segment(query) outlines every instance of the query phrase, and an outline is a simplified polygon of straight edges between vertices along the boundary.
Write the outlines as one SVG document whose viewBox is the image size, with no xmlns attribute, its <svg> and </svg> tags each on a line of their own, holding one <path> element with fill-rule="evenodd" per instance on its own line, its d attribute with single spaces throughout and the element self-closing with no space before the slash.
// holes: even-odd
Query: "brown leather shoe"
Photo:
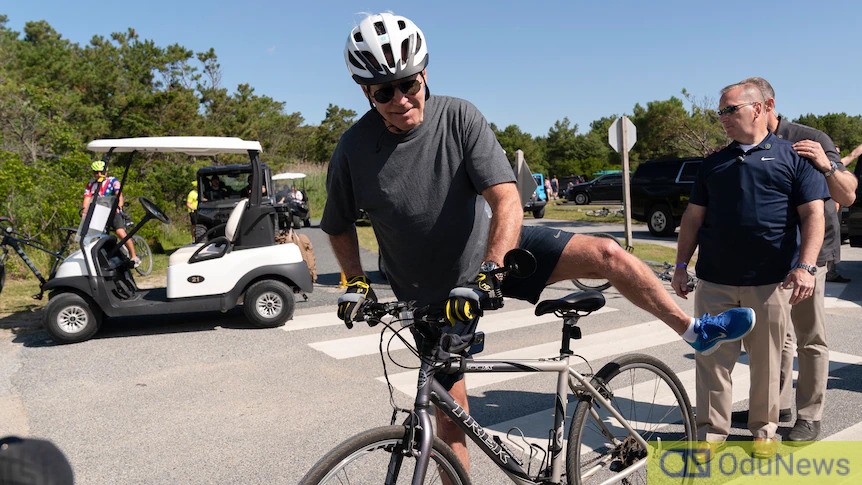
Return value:
<svg viewBox="0 0 862 485">
<path fill-rule="evenodd" d="M 774 436 L 770 438 L 764 438 L 754 437 L 752 444 L 752 455 L 754 458 L 767 459 L 774 457 L 778 449 L 779 444 L 779 440 L 777 436 Z"/>
<path fill-rule="evenodd" d="M 724 449 L 726 445 L 726 441 L 699 441 L 695 446 L 692 452 L 692 457 L 695 462 L 699 464 L 703 464 L 713 460 L 720 451 Z"/>
<path fill-rule="evenodd" d="M 788 441 L 799 442 L 806 442 L 815 441 L 819 435 L 820 431 L 820 421 L 812 421 L 801 419 L 797 419 L 797 420 L 787 437 Z"/>
</svg>

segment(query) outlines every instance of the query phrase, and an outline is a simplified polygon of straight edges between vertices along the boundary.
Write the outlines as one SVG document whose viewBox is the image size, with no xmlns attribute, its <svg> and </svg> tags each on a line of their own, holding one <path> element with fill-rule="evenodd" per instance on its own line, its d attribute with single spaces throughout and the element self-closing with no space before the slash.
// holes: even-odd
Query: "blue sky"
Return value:
<svg viewBox="0 0 862 485">
<path fill-rule="evenodd" d="M 80 0 L 6 0 L 0 3 L 0 13 L 10 17 L 6 26 L 20 33 L 27 21 L 46 20 L 65 38 L 85 46 L 91 37 L 134 28 L 140 36 L 164 47 L 175 42 L 198 53 L 214 47 L 223 69 L 222 85 L 233 92 L 239 83 L 249 83 L 257 93 L 284 102 L 286 112 L 300 112 L 309 124 L 319 124 L 329 103 L 363 113 L 368 107 L 342 62 L 344 41 L 362 12 L 392 11 L 410 18 L 425 32 L 430 55 L 428 82 L 433 92 L 469 99 L 499 128 L 514 124 L 534 135 L 545 135 L 554 122 L 567 116 L 584 133 L 590 122 L 603 116 L 630 114 L 634 104 L 678 96 L 684 87 L 697 98 L 718 102 L 717 92 L 725 85 L 755 74 L 767 78 L 776 89 L 778 110 L 788 116 L 837 112 L 859 115 L 862 110 L 860 63 L 862 3 L 855 1 L 661 1 L 508 1 L 394 1 L 188 0 L 149 0 L 141 2 Z"/>
</svg>

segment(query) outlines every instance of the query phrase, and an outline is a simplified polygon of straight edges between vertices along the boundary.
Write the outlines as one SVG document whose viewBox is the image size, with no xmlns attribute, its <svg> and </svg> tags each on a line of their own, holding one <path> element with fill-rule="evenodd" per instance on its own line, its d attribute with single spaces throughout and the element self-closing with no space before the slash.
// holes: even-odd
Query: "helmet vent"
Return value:
<svg viewBox="0 0 862 485">
<path fill-rule="evenodd" d="M 421 35 L 416 35 L 416 49 L 415 53 L 418 53 L 422 46 L 422 42 L 423 40 Z"/>
<path fill-rule="evenodd" d="M 361 54 L 365 59 L 367 63 L 373 66 L 374 70 L 379 71 L 381 70 L 381 67 L 374 55 L 368 51 L 362 51 Z"/>
<path fill-rule="evenodd" d="M 361 32 L 359 31 L 357 31 L 353 36 L 354 41 L 357 42 L 363 42 L 363 37 Z"/>
<path fill-rule="evenodd" d="M 366 68 L 358 61 L 354 55 L 354 53 L 349 53 L 348 56 L 349 62 L 358 69 L 365 70 Z"/>
<path fill-rule="evenodd" d="M 384 25 L 383 22 L 375 22 L 374 24 L 375 30 L 377 35 L 382 35 L 386 33 L 386 30 Z"/>
<path fill-rule="evenodd" d="M 406 63 L 410 54 L 409 49 L 409 39 L 406 39 L 402 41 L 401 46 L 401 60 Z"/>
<path fill-rule="evenodd" d="M 406 28 L 406 24 L 403 20 L 399 20 L 398 23 L 399 30 L 403 30 Z"/>
<path fill-rule="evenodd" d="M 393 68 L 395 67 L 395 63 L 391 44 L 387 43 L 382 46 L 382 47 L 388 66 Z"/>
</svg>

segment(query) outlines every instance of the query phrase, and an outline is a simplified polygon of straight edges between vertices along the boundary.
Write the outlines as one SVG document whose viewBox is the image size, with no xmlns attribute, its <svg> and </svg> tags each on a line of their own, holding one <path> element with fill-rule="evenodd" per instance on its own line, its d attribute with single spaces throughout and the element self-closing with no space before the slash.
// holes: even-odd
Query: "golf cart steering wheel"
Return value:
<svg viewBox="0 0 862 485">
<path fill-rule="evenodd" d="M 139 197 L 139 201 L 143 207 L 147 214 L 153 217 L 166 224 L 169 224 L 170 222 L 169 218 L 164 214 L 162 210 L 157 207 L 153 202 L 148 199 L 144 197 Z"/>
</svg>

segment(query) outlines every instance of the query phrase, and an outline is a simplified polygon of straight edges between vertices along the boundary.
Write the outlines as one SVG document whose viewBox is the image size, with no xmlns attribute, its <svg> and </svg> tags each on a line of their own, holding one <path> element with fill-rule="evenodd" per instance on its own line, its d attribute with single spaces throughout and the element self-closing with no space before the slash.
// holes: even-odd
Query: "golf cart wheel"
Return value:
<svg viewBox="0 0 862 485">
<path fill-rule="evenodd" d="M 51 297 L 45 310 L 43 325 L 54 341 L 61 343 L 75 343 L 87 340 L 93 336 L 100 326 L 102 315 L 101 310 L 94 306 L 86 299 L 76 293 L 62 293 Z"/>
<path fill-rule="evenodd" d="M 532 212 L 534 218 L 539 219 L 543 218 L 545 214 L 545 206 L 542 206 L 542 207 L 538 209 L 534 209 Z"/>
<path fill-rule="evenodd" d="M 308 218 L 303 220 L 303 226 L 306 227 L 311 227 L 311 225 L 310 218 Z"/>
<path fill-rule="evenodd" d="M 292 226 L 294 229 L 298 229 L 302 227 L 303 223 L 302 224 L 302 219 L 298 216 L 293 214 L 292 219 Z"/>
<path fill-rule="evenodd" d="M 244 298 L 244 311 L 250 322 L 256 326 L 264 328 L 271 328 L 284 325 L 293 315 L 295 303 L 292 289 L 285 283 L 274 280 L 264 280 L 253 284 L 246 292 Z"/>
</svg>

